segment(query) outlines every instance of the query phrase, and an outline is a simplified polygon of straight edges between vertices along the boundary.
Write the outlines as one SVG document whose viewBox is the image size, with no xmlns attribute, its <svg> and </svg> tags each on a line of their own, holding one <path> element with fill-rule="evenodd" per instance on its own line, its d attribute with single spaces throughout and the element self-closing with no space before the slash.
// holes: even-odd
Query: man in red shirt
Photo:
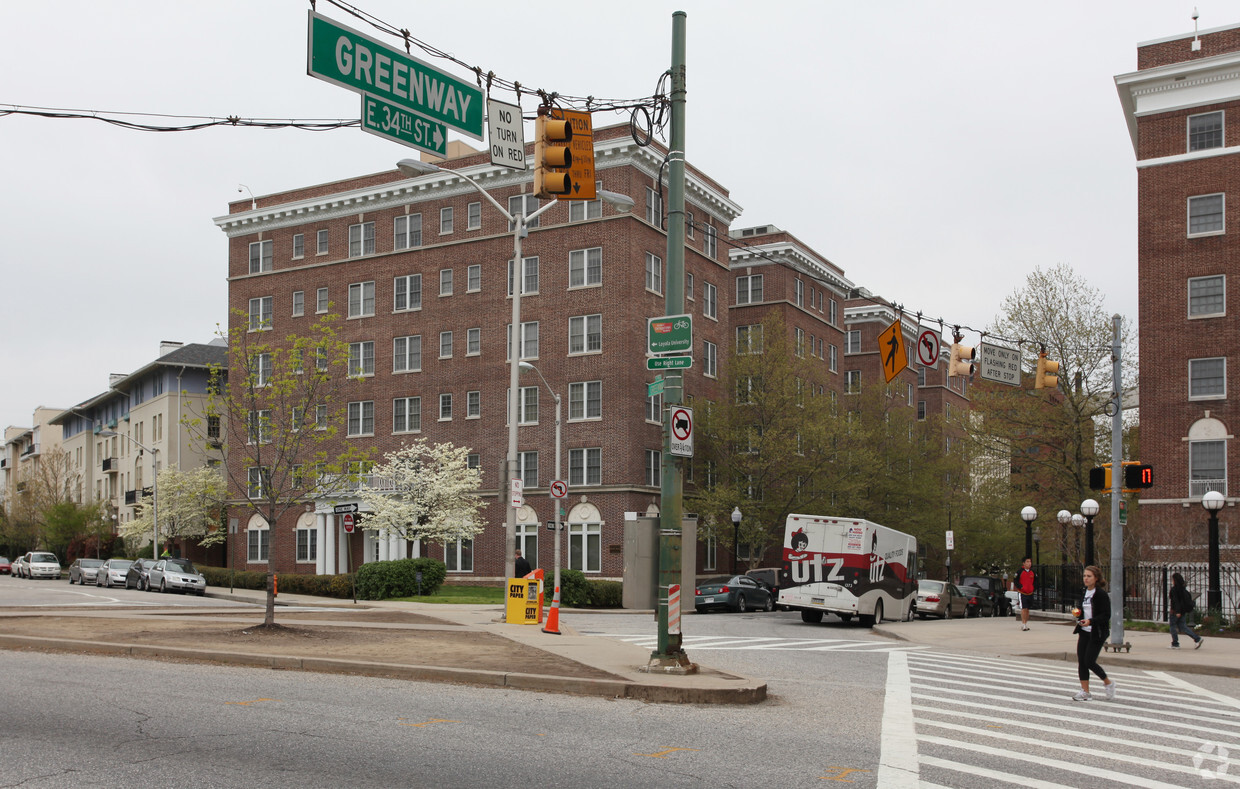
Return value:
<svg viewBox="0 0 1240 789">
<path fill-rule="evenodd" d="M 1032 569 L 1032 558 L 1027 556 L 1022 560 L 1022 568 L 1015 576 L 1012 587 L 1019 595 L 1021 618 L 1021 630 L 1026 632 L 1030 629 L 1028 623 L 1030 609 L 1033 605 L 1033 596 L 1036 585 L 1036 576 Z"/>
</svg>

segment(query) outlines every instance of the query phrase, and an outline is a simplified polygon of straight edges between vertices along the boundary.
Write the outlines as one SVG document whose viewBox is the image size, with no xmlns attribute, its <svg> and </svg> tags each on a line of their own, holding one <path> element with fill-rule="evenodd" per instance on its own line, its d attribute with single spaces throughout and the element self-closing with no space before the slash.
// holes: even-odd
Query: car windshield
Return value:
<svg viewBox="0 0 1240 789">
<path fill-rule="evenodd" d="M 0 557 L 0 563 L 9 563 L 10 561 L 7 557 L 1 556 Z"/>
<path fill-rule="evenodd" d="M 58 562 L 55 555 L 48 553 L 33 553 L 31 556 L 31 562 L 54 563 Z"/>
<path fill-rule="evenodd" d="M 192 574 L 197 574 L 194 566 L 190 560 L 176 559 L 172 560 L 167 560 L 165 567 L 166 570 Z"/>
<path fill-rule="evenodd" d="M 80 559 L 80 567 L 89 568 L 99 567 L 103 564 L 103 560 L 95 559 Z"/>
<path fill-rule="evenodd" d="M 921 580 L 919 583 L 919 590 L 927 592 L 944 592 L 944 582 Z"/>
<path fill-rule="evenodd" d="M 128 560 L 110 560 L 109 565 L 112 570 L 126 570 L 131 566 L 132 562 Z"/>
</svg>

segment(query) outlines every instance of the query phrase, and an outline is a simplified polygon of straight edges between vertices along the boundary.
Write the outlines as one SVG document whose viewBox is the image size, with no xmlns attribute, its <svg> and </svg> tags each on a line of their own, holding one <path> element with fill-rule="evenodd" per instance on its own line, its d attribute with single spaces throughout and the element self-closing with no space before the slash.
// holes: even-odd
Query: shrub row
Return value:
<svg viewBox="0 0 1240 789">
<path fill-rule="evenodd" d="M 622 586 L 621 582 L 587 579 L 582 571 L 571 569 L 561 569 L 561 606 L 579 608 L 587 607 L 604 608 L 619 608 L 622 604 Z M 546 600 L 549 605 L 554 592 L 552 575 L 548 573 L 546 580 Z"/>
<path fill-rule="evenodd" d="M 374 562 L 362 565 L 357 572 L 357 594 L 360 599 L 375 600 L 402 597 L 433 594 L 446 579 L 446 566 L 444 562 L 427 557 Z M 421 572 L 421 582 L 416 578 Z"/>
<path fill-rule="evenodd" d="M 288 593 L 340 598 L 351 598 L 353 594 L 352 584 L 354 577 L 350 574 L 328 575 L 312 575 L 292 573 L 278 574 L 278 591 Z M 267 573 L 196 565 L 209 586 L 262 590 L 266 589 Z"/>
</svg>

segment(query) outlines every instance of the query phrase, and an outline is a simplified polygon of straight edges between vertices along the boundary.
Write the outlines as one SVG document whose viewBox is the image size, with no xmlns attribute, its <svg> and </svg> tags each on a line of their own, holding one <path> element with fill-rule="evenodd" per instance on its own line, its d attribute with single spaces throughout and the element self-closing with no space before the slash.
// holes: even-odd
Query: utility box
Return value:
<svg viewBox="0 0 1240 789">
<path fill-rule="evenodd" d="M 625 521 L 624 536 L 624 568 L 622 606 L 627 609 L 648 610 L 657 608 L 659 598 L 658 589 L 658 562 L 659 558 L 658 535 L 660 522 L 658 517 L 639 516 L 635 519 Z M 681 613 L 693 611 L 695 606 L 694 591 L 696 579 L 696 541 L 697 517 L 682 518 L 681 583 Z"/>
</svg>

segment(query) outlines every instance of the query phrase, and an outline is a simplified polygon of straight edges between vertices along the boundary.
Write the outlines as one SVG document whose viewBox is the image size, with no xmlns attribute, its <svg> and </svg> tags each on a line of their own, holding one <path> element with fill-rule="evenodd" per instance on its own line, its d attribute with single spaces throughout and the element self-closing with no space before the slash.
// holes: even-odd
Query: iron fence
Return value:
<svg viewBox="0 0 1240 789">
<path fill-rule="evenodd" d="M 1116 591 L 1122 587 L 1126 619 L 1164 621 L 1169 618 L 1169 596 L 1172 574 L 1178 572 L 1184 577 L 1187 588 L 1195 601 L 1195 610 L 1198 615 L 1204 614 L 1207 608 L 1208 564 L 1204 562 L 1185 562 L 1181 563 L 1143 563 L 1125 568 L 1122 585 L 1111 581 L 1108 586 L 1113 602 L 1117 595 Z M 1034 598 L 1034 610 L 1066 612 L 1080 604 L 1084 592 L 1083 567 L 1068 565 L 1060 566 L 1042 565 L 1035 568 L 1038 584 Z M 1240 564 L 1228 562 L 1220 564 L 1220 586 L 1223 617 L 1230 621 L 1236 621 L 1240 612 Z"/>
</svg>

